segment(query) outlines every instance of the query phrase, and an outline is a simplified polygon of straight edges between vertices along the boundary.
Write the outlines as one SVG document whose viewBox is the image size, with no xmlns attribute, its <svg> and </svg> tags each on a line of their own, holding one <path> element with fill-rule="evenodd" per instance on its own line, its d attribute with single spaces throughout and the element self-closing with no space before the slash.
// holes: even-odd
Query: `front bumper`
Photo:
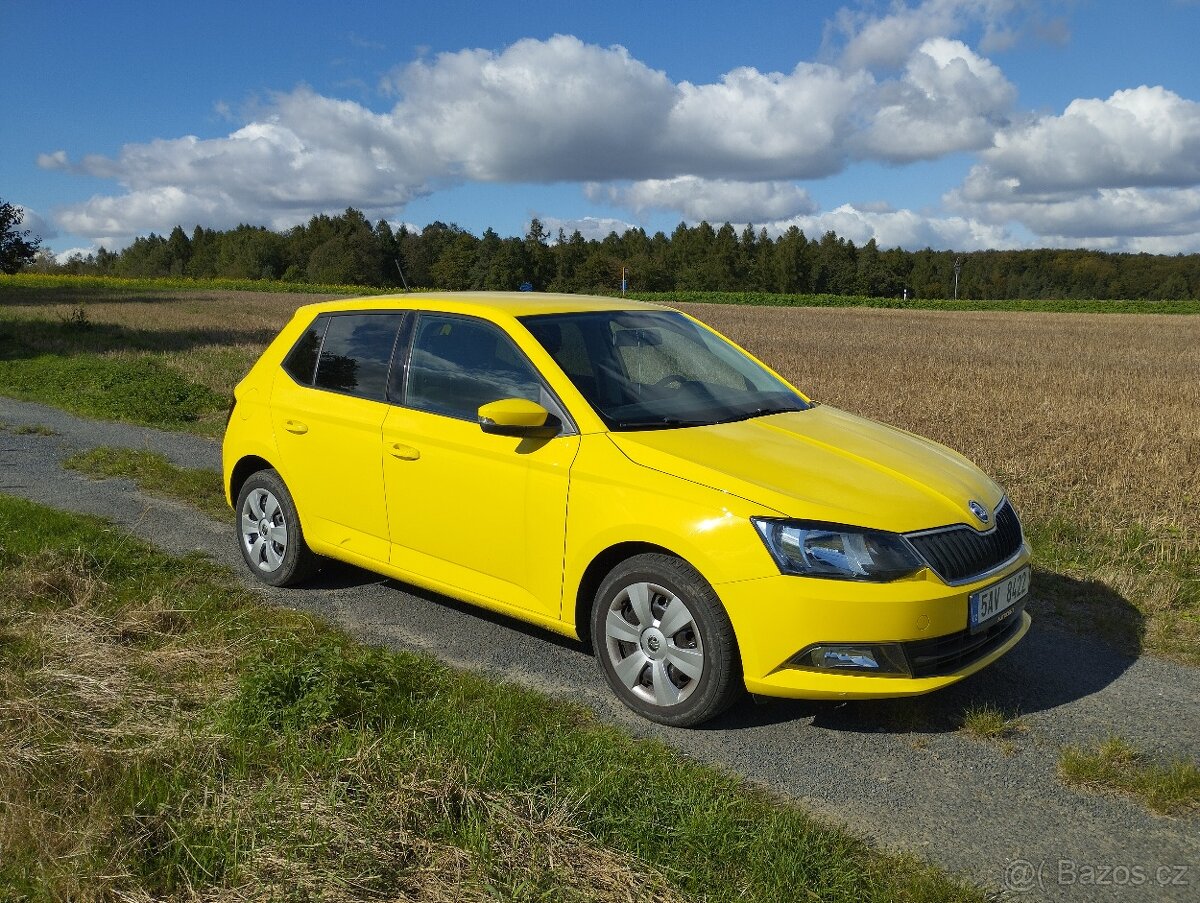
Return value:
<svg viewBox="0 0 1200 903">
<path fill-rule="evenodd" d="M 985 632 L 974 635 L 968 633 L 968 595 L 1015 573 L 1030 562 L 1028 544 L 1004 569 L 969 584 L 951 587 L 926 570 L 910 578 L 889 583 L 863 583 L 779 575 L 715 586 L 729 615 L 739 643 L 747 689 L 754 694 L 799 698 L 867 699 L 916 695 L 942 688 L 984 668 L 1011 649 L 1027 632 L 1032 621 L 1023 608 Z M 903 650 L 907 673 L 885 675 L 835 669 L 801 668 L 792 663 L 798 652 L 816 644 L 894 644 Z"/>
</svg>

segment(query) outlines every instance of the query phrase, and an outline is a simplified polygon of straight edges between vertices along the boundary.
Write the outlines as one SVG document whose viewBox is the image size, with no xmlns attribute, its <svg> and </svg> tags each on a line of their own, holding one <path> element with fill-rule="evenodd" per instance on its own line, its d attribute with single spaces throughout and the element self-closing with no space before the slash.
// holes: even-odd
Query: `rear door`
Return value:
<svg viewBox="0 0 1200 903">
<path fill-rule="evenodd" d="M 280 469 L 297 505 L 306 535 L 311 539 L 381 563 L 388 560 L 389 536 L 382 469 L 381 430 L 388 411 L 385 396 L 393 349 L 405 316 L 404 312 L 354 313 L 320 315 L 297 343 L 274 382 L 272 393 L 272 418 L 277 445 L 281 454 Z"/>
</svg>

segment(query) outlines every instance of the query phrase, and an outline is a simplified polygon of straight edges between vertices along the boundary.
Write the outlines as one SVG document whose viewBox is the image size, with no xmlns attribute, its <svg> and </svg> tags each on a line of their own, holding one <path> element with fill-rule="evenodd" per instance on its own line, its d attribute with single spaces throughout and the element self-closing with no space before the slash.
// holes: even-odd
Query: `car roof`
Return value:
<svg viewBox="0 0 1200 903">
<path fill-rule="evenodd" d="M 668 310 L 663 306 L 625 298 L 533 292 L 453 292 L 432 291 L 374 296 L 367 296 L 320 302 L 303 306 L 300 310 L 307 314 L 363 310 L 400 310 L 419 309 L 479 315 L 505 314 L 514 317 L 552 313 L 571 313 L 593 311 L 624 311 L 649 309 Z"/>
</svg>

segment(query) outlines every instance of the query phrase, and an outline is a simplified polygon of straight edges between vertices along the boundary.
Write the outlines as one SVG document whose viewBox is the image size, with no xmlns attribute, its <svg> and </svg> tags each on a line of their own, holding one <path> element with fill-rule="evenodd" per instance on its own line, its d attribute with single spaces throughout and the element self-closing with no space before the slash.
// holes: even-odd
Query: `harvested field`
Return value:
<svg viewBox="0 0 1200 903">
<path fill-rule="evenodd" d="M 1200 372 L 1200 316 L 962 312 L 852 308 L 817 309 L 690 304 L 679 305 L 750 349 L 816 399 L 931 437 L 964 453 L 1001 481 L 1022 513 L 1042 567 L 1035 588 L 1042 614 L 1106 635 L 1132 652 L 1145 647 L 1181 660 L 1200 664 Z M 151 354 L 224 397 L 295 308 L 323 296 L 214 291 L 150 294 L 99 293 L 85 301 L 48 297 L 46 292 L 7 291 L 0 312 L 0 331 L 13 325 L 33 351 L 110 355 Z M 223 410 L 199 420 L 196 430 L 217 436 L 224 421 Z"/>
<path fill-rule="evenodd" d="M 1025 513 L 1043 518 L 1066 517 L 1090 527 L 1129 527 L 1137 523 L 1156 533 L 1183 530 L 1200 543 L 1200 318 L 1124 315 L 991 314 L 880 310 L 790 310 L 690 304 L 687 311 L 718 328 L 775 367 L 814 398 L 931 437 L 966 454 L 1010 489 Z"/>
<path fill-rule="evenodd" d="M 1059 618 L 1108 621 L 1085 584 L 1093 580 L 1134 605 L 1146 620 L 1139 624 L 1135 615 L 1098 626 L 1127 646 L 1143 644 L 1191 662 L 1200 661 L 1200 372 L 1200 317 L 1167 316 L 746 308 L 718 305 L 688 305 L 686 309 L 744 345 L 817 399 L 935 439 L 969 456 L 1006 487 L 1027 523 L 1042 567 L 1072 581 L 1040 580 L 1039 591 Z"/>
</svg>

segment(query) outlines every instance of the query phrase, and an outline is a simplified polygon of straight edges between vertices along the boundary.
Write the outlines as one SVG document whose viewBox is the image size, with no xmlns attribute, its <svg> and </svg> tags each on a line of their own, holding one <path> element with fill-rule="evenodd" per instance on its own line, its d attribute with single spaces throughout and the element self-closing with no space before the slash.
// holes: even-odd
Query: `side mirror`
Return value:
<svg viewBox="0 0 1200 903">
<path fill-rule="evenodd" d="M 539 435 L 557 431 L 558 426 L 557 421 L 542 405 L 526 399 L 516 398 L 496 400 L 478 408 L 478 423 L 484 433 L 515 436 Z"/>
</svg>

